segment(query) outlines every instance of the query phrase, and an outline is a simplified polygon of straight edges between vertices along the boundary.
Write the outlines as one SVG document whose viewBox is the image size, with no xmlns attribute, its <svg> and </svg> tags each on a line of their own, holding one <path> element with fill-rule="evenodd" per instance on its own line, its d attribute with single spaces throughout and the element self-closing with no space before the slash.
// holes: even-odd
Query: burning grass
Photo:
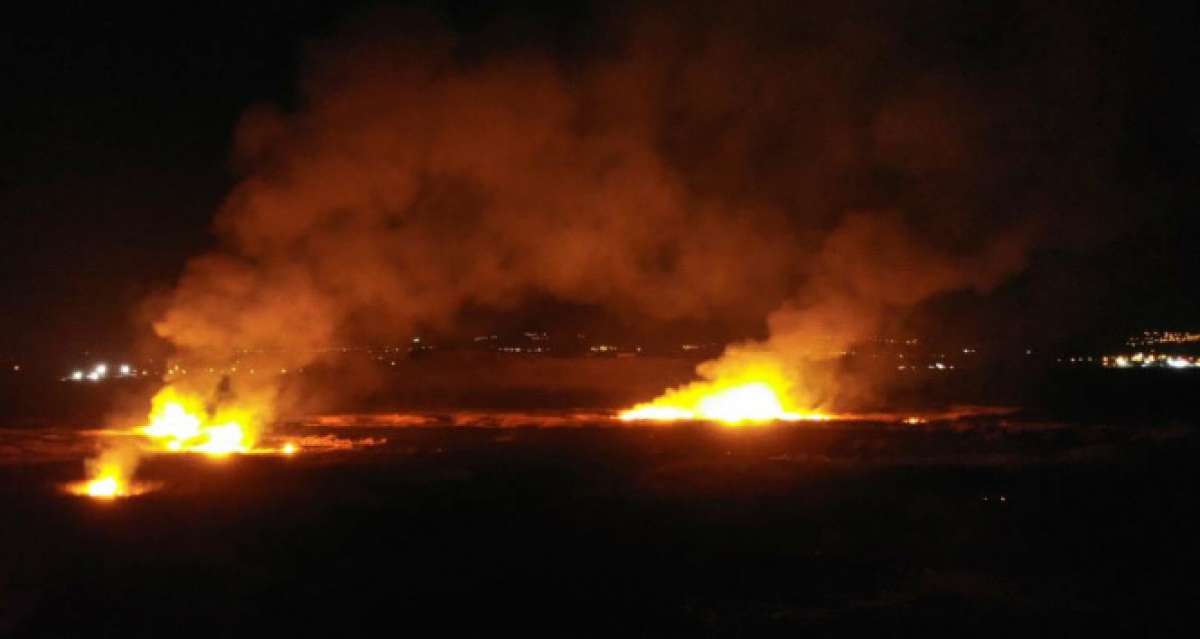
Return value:
<svg viewBox="0 0 1200 639">
<path fill-rule="evenodd" d="M 726 364 L 709 368 L 707 378 L 667 391 L 654 400 L 637 405 L 617 415 L 623 421 L 645 421 L 662 422 L 685 421 L 710 421 L 730 425 L 777 422 L 814 421 L 827 420 L 829 416 L 799 401 L 799 385 L 795 377 L 775 358 L 765 355 L 755 357 L 729 358 Z"/>
<path fill-rule="evenodd" d="M 668 393 L 662 397 L 651 402 L 641 404 L 618 414 L 621 421 L 712 421 L 732 425 L 781 421 L 820 421 L 830 419 L 827 414 L 816 412 L 800 412 L 786 409 L 785 404 L 776 390 L 768 382 L 752 382 L 723 388 L 718 384 L 692 386 Z"/>
<path fill-rule="evenodd" d="M 87 480 L 67 485 L 66 490 L 73 494 L 100 499 L 109 499 L 139 495 L 154 489 L 158 485 L 148 482 L 137 482 L 133 478 L 141 456 L 147 453 L 197 453 L 216 458 L 237 454 L 280 454 L 290 456 L 299 453 L 303 447 L 293 441 L 281 441 L 278 446 L 266 445 L 262 432 L 262 412 L 248 406 L 220 404 L 214 406 L 206 403 L 199 395 L 186 392 L 168 384 L 153 397 L 146 426 L 108 434 L 109 440 L 99 457 L 87 461 Z"/>
<path fill-rule="evenodd" d="M 807 409 L 795 399 L 797 384 L 778 367 L 752 366 L 669 390 L 657 399 L 617 412 L 546 411 L 524 412 L 453 411 L 445 414 L 389 414 L 316 416 L 308 420 L 277 424 L 286 434 L 267 432 L 267 411 L 258 409 L 251 403 L 205 401 L 202 396 L 169 384 L 154 396 L 145 424 L 129 428 L 93 432 L 101 438 L 101 454 L 87 463 L 86 480 L 65 486 L 69 493 L 99 499 L 112 499 L 140 495 L 160 487 L 158 483 L 135 480 L 138 463 L 147 454 L 191 454 L 216 459 L 237 455 L 295 455 L 310 451 L 339 451 L 385 443 L 388 439 L 369 436 L 355 439 L 328 433 L 303 433 L 308 429 L 441 427 L 470 428 L 559 428 L 707 422 L 726 426 L 763 425 L 800 422 L 873 421 L 915 425 L 979 413 L 979 409 L 956 410 L 944 415 L 883 414 L 861 415 L 825 413 Z"/>
<path fill-rule="evenodd" d="M 159 488 L 162 483 L 146 481 L 134 481 L 127 478 L 115 475 L 102 475 L 93 479 L 69 484 L 66 489 L 71 494 L 102 500 L 110 500 L 135 496 L 150 492 Z"/>
</svg>

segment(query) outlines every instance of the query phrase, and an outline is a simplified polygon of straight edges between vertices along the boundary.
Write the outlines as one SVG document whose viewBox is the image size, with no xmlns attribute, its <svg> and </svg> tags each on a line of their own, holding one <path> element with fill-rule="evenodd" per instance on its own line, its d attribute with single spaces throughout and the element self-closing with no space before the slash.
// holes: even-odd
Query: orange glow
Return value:
<svg viewBox="0 0 1200 639">
<path fill-rule="evenodd" d="M 793 386 L 776 365 L 752 364 L 740 370 L 727 371 L 711 380 L 697 382 L 668 391 L 655 400 L 637 405 L 619 414 L 621 421 L 712 421 L 730 425 L 784 421 L 825 420 L 828 415 L 810 410 L 802 410 L 793 404 L 791 390 Z"/>
<path fill-rule="evenodd" d="M 253 422 L 251 413 L 244 409 L 223 407 L 210 414 L 199 397 L 182 393 L 172 386 L 166 386 L 154 397 L 148 425 L 140 429 L 140 433 L 150 440 L 150 449 L 171 452 L 199 452 L 215 456 L 249 452 L 253 451 L 256 440 L 254 432 L 250 427 Z"/>
<path fill-rule="evenodd" d="M 109 500 L 137 495 L 147 492 L 153 488 L 153 484 L 131 481 L 133 467 L 119 454 L 104 455 L 89 467 L 89 480 L 69 484 L 66 488 L 69 493 L 101 500 Z"/>
<path fill-rule="evenodd" d="M 67 486 L 67 491 L 75 495 L 84 496 L 99 500 L 111 500 L 135 496 L 149 492 L 157 487 L 156 483 L 148 482 L 132 481 L 127 478 L 113 475 L 99 477 L 89 480 L 74 483 Z"/>
<path fill-rule="evenodd" d="M 127 482 L 112 476 L 106 476 L 86 482 L 83 487 L 83 492 L 88 496 L 98 498 L 110 498 L 127 494 Z"/>
<path fill-rule="evenodd" d="M 300 452 L 300 446 L 290 441 L 277 448 L 259 445 L 266 409 L 256 409 L 255 401 L 233 406 L 208 406 L 200 394 L 184 392 L 174 385 L 167 385 L 153 397 L 147 425 L 119 432 L 119 436 L 134 436 L 119 443 L 116 439 L 96 457 L 87 461 L 87 480 L 70 484 L 66 488 L 70 493 L 101 499 L 110 499 L 140 494 L 155 488 L 157 483 L 136 482 L 132 480 L 141 456 L 148 452 L 185 453 L 201 453 L 218 459 L 234 454 L 281 454 L 291 456 Z"/>
</svg>

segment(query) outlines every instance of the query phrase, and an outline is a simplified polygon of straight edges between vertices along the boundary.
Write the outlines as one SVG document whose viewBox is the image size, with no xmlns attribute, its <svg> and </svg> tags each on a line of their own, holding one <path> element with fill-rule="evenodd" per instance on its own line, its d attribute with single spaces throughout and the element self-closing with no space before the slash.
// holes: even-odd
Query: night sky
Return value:
<svg viewBox="0 0 1200 639">
<path fill-rule="evenodd" d="M 215 12 L 164 6 L 148 10 L 55 8 L 8 24 L 0 41 L 7 85 L 2 136 L 4 173 L 0 200 L 5 222 L 3 241 L 4 348 L 17 352 L 64 352 L 127 345 L 138 305 L 147 292 L 173 284 L 187 255 L 203 250 L 212 242 L 208 229 L 212 214 L 233 181 L 227 162 L 232 130 L 242 109 L 258 100 L 285 100 L 303 40 L 337 18 L 335 12 L 312 9 L 297 12 L 289 3 Z"/>
<path fill-rule="evenodd" d="M 266 102 L 293 108 L 307 43 L 335 32 L 347 20 L 371 14 L 373 3 L 239 3 L 218 9 L 205 5 L 159 6 L 153 9 L 86 8 L 50 3 L 35 12 L 9 13 L 0 32 L 0 67 L 5 86 L 0 123 L 0 256 L 0 352 L 16 356 L 68 357 L 80 351 L 124 349 L 145 335 L 146 325 L 137 321 L 142 300 L 175 284 L 187 258 L 212 248 L 211 220 L 237 180 L 230 163 L 234 128 L 247 107 Z M 1037 52 L 1027 46 L 1032 31 L 1059 28 L 1097 54 L 1091 59 L 1100 88 L 1085 102 L 1057 101 L 1058 91 L 1046 95 L 1050 124 L 1091 118 L 1093 99 L 1114 116 L 1112 135 L 1097 139 L 1097 166 L 1045 176 L 1050 203 L 1074 202 L 1069 224 L 1087 239 L 1035 248 L 1026 270 L 983 299 L 950 295 L 918 308 L 911 322 L 922 330 L 961 330 L 967 335 L 1043 343 L 1087 343 L 1142 328 L 1200 328 L 1198 187 L 1200 111 L 1192 94 L 1197 65 L 1196 8 L 1132 3 L 1099 11 L 1066 3 L 1050 17 L 1029 5 L 996 9 L 887 3 L 888 23 L 902 25 L 901 49 L 931 68 L 954 59 L 944 72 L 1002 66 L 1014 59 L 1036 66 Z M 620 8 L 552 3 L 425 3 L 422 7 L 459 39 L 464 52 L 530 45 L 547 49 L 564 62 L 605 46 L 605 25 Z"/>
</svg>

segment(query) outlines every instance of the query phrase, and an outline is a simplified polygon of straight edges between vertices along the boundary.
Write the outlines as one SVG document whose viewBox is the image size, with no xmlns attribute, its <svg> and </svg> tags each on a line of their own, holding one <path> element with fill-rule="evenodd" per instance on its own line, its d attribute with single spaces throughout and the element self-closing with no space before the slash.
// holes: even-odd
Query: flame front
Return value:
<svg viewBox="0 0 1200 639">
<path fill-rule="evenodd" d="M 151 489 L 152 485 L 133 481 L 132 477 L 136 464 L 136 453 L 129 448 L 118 446 L 105 450 L 101 455 L 87 463 L 87 480 L 67 485 L 68 491 L 74 494 L 99 499 L 114 499 L 143 493 Z"/>
<path fill-rule="evenodd" d="M 173 452 L 200 452 L 216 456 L 253 451 L 256 441 L 254 432 L 249 426 L 253 423 L 251 413 L 243 409 L 223 407 L 210 414 L 198 397 L 182 393 L 172 386 L 166 386 L 154 397 L 148 425 L 139 430 L 149 440 L 151 449 Z"/>
<path fill-rule="evenodd" d="M 113 475 L 105 475 L 86 482 L 82 486 L 82 493 L 90 497 L 99 498 L 112 498 L 120 496 L 125 496 L 129 493 L 127 479 Z"/>
<path fill-rule="evenodd" d="M 696 382 L 668 391 L 655 400 L 637 405 L 619 414 L 621 421 L 713 421 L 731 425 L 780 421 L 823 420 L 829 417 L 820 412 L 800 410 L 793 403 L 791 392 L 794 386 L 778 366 L 761 363 L 723 372 L 714 379 Z"/>
</svg>

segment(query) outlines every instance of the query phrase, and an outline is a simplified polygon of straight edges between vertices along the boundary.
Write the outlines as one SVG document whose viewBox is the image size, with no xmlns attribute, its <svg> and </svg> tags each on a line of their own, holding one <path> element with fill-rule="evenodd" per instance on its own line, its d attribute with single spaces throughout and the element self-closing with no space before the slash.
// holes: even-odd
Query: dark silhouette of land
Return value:
<svg viewBox="0 0 1200 639">
<path fill-rule="evenodd" d="M 104 504 L 63 494 L 61 484 L 81 477 L 80 451 L 66 446 L 62 427 L 5 428 L 0 476 L 0 633 L 17 637 L 344 634 L 375 627 L 394 634 L 431 631 L 446 635 L 519 630 L 525 634 L 671 636 L 830 636 L 872 632 L 989 635 L 1136 632 L 1188 622 L 1195 590 L 1197 453 L 1200 445 L 1185 399 L 1200 379 L 1186 373 L 1135 378 L 1128 371 L 1098 371 L 1086 377 L 1057 376 L 1038 384 L 1057 405 L 1031 403 L 1023 413 L 914 425 L 854 422 L 733 429 L 703 425 L 630 428 L 600 420 L 571 427 L 336 427 L 339 437 L 386 439 L 386 443 L 343 451 L 219 460 L 187 456 L 155 456 L 144 461 L 138 477 L 164 482 L 161 491 Z M 59 385 L 53 392 L 95 393 L 98 386 Z M 93 411 L 101 400 L 84 396 L 74 407 Z M 299 421 L 285 426 L 295 432 L 314 427 Z"/>
</svg>

